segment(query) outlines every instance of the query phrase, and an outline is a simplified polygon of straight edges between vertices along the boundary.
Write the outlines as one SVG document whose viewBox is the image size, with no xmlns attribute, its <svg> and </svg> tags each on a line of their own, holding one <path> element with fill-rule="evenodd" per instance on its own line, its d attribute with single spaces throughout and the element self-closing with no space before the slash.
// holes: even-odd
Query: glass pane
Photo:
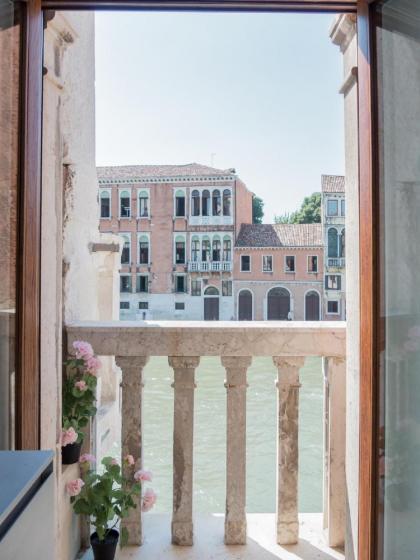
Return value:
<svg viewBox="0 0 420 560">
<path fill-rule="evenodd" d="M 411 560 L 418 557 L 420 508 L 420 299 L 419 295 L 420 257 L 418 246 L 420 227 L 418 216 L 420 212 L 420 1 L 390 0 L 377 8 L 377 23 L 376 36 L 378 71 L 379 160 L 381 241 L 380 251 L 381 259 L 381 336 L 380 375 L 378 485 L 379 540 L 380 547 L 378 558 L 389 560 Z"/>
</svg>

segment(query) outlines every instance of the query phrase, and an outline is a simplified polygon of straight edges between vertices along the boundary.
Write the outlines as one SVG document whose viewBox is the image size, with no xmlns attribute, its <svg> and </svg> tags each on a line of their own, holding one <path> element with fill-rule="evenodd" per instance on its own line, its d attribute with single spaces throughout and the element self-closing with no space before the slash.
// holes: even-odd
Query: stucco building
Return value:
<svg viewBox="0 0 420 560">
<path fill-rule="evenodd" d="M 346 316 L 346 294 L 345 255 L 345 218 L 346 212 L 345 189 L 345 176 L 329 175 L 323 175 L 321 180 L 322 196 L 321 207 L 324 243 L 324 314 L 325 320 L 344 320 Z"/>
<path fill-rule="evenodd" d="M 233 276 L 232 272 L 233 248 L 239 224 L 252 222 L 252 194 L 232 169 L 221 170 L 194 163 L 185 165 L 151 165 L 104 167 L 98 168 L 100 211 L 100 232 L 119 234 L 121 242 L 120 301 L 120 315 L 122 319 L 149 319 L 230 320 L 234 318 Z"/>
<path fill-rule="evenodd" d="M 278 224 L 274 225 L 262 224 L 243 224 L 235 244 L 234 269 L 235 303 L 235 316 L 240 320 L 321 320 L 323 316 L 322 310 L 323 288 L 323 244 L 321 224 Z"/>
</svg>

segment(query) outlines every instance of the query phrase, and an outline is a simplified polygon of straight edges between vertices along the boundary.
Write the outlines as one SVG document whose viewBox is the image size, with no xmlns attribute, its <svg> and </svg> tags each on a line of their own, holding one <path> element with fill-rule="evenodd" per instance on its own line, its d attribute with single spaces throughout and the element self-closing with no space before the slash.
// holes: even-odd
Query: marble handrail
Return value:
<svg viewBox="0 0 420 560">
<path fill-rule="evenodd" d="M 277 541 L 280 545 L 297 543 L 299 535 L 298 512 L 298 474 L 299 372 L 308 356 L 323 357 L 326 407 L 326 465 L 329 472 L 325 479 L 324 519 L 329 543 L 335 546 L 341 545 L 344 538 L 345 514 L 344 444 L 345 436 L 345 372 L 346 326 L 345 322 L 248 322 L 117 321 L 113 322 L 79 322 L 66 325 L 68 352 L 72 354 L 72 344 L 76 339 L 90 342 L 98 355 L 114 357 L 122 372 L 122 456 L 130 454 L 137 458 L 137 469 L 142 466 L 142 426 L 143 370 L 150 356 L 166 356 L 174 373 L 173 496 L 172 543 L 189 547 L 193 542 L 193 448 L 195 373 L 202 356 L 219 356 L 226 371 L 227 409 L 226 498 L 225 544 L 244 544 L 246 540 L 246 471 L 246 403 L 247 371 L 254 357 L 270 356 L 278 370 L 277 391 Z M 124 523 L 130 534 L 130 544 L 139 545 L 142 541 L 141 513 L 138 508 Z"/>
</svg>

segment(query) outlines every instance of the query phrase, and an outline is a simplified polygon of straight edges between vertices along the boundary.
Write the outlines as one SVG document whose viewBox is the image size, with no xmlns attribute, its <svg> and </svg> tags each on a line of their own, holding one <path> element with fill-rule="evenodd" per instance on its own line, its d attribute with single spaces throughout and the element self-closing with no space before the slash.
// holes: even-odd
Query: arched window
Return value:
<svg viewBox="0 0 420 560">
<path fill-rule="evenodd" d="M 123 218 L 130 218 L 131 214 L 131 207 L 130 192 L 128 191 L 121 191 L 120 194 L 120 217 Z"/>
<path fill-rule="evenodd" d="M 310 321 L 320 321 L 320 297 L 317 291 L 309 291 L 305 296 L 305 320 Z"/>
<path fill-rule="evenodd" d="M 203 237 L 202 242 L 202 261 L 207 263 L 210 259 L 210 239 L 207 237 Z"/>
<path fill-rule="evenodd" d="M 110 195 L 108 191 L 102 191 L 100 195 L 100 217 L 103 218 L 109 218 L 111 217 L 110 206 Z"/>
<path fill-rule="evenodd" d="M 340 236 L 340 257 L 344 258 L 345 256 L 345 229 L 343 229 Z"/>
<path fill-rule="evenodd" d="M 130 237 L 128 236 L 122 236 L 122 241 L 123 243 L 121 255 L 121 264 L 124 265 L 124 264 L 129 265 L 130 263 Z"/>
<path fill-rule="evenodd" d="M 139 263 L 142 264 L 149 264 L 149 240 L 147 236 L 143 235 L 139 238 Z"/>
<path fill-rule="evenodd" d="M 220 216 L 221 214 L 221 198 L 220 191 L 217 189 L 213 191 L 212 196 L 212 212 L 213 216 Z"/>
<path fill-rule="evenodd" d="M 231 249 L 232 243 L 230 238 L 228 237 L 224 237 L 223 244 L 223 261 L 231 261 Z"/>
<path fill-rule="evenodd" d="M 194 216 L 199 216 L 200 214 L 200 194 L 198 190 L 194 190 L 193 192 L 192 190 L 191 210 L 191 215 Z"/>
<path fill-rule="evenodd" d="M 177 236 L 175 240 L 175 263 L 178 264 L 185 264 L 185 238 L 182 236 Z"/>
<path fill-rule="evenodd" d="M 338 233 L 336 229 L 331 227 L 328 231 L 328 257 L 331 258 L 337 258 L 338 256 Z"/>
<path fill-rule="evenodd" d="M 253 318 L 253 296 L 251 290 L 241 290 L 239 294 L 238 301 L 238 319 L 244 321 L 251 321 Z"/>
<path fill-rule="evenodd" d="M 198 237 L 194 236 L 191 241 L 191 257 L 192 261 L 196 262 L 199 261 L 200 255 L 200 241 Z"/>
<path fill-rule="evenodd" d="M 214 238 L 213 236 L 212 249 L 212 260 L 218 262 L 221 260 L 221 242 L 219 237 L 215 236 Z"/>
<path fill-rule="evenodd" d="M 207 189 L 202 192 L 202 216 L 209 216 L 210 212 L 210 193 Z"/>
<path fill-rule="evenodd" d="M 228 188 L 223 191 L 223 215 L 226 216 L 231 216 L 231 192 Z"/>
<path fill-rule="evenodd" d="M 138 205 L 139 203 L 138 213 L 139 217 L 148 217 L 149 215 L 149 196 L 147 191 L 141 191 L 139 194 L 139 200 Z"/>
<path fill-rule="evenodd" d="M 219 296 L 219 291 L 216 287 L 212 286 L 210 286 L 205 289 L 204 294 L 206 296 Z"/>
<path fill-rule="evenodd" d="M 175 197 L 175 216 L 178 217 L 184 217 L 185 215 L 185 193 L 180 190 L 176 192 Z"/>
</svg>

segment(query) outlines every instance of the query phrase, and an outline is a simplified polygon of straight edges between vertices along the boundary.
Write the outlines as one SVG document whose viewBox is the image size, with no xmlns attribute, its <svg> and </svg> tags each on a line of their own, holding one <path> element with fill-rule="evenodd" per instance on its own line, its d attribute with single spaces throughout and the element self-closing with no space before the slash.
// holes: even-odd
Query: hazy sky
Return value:
<svg viewBox="0 0 420 560">
<path fill-rule="evenodd" d="M 224 169 L 234 167 L 249 188 L 265 201 L 265 222 L 273 221 L 273 215 L 298 208 L 304 196 L 320 189 L 320 174 L 344 174 L 343 101 L 338 92 L 343 76 L 341 55 L 338 48 L 330 42 L 328 32 L 332 19 L 332 15 L 271 14 L 114 13 L 96 12 L 97 165 L 150 164 L 180 164 L 196 162 Z"/>
</svg>

